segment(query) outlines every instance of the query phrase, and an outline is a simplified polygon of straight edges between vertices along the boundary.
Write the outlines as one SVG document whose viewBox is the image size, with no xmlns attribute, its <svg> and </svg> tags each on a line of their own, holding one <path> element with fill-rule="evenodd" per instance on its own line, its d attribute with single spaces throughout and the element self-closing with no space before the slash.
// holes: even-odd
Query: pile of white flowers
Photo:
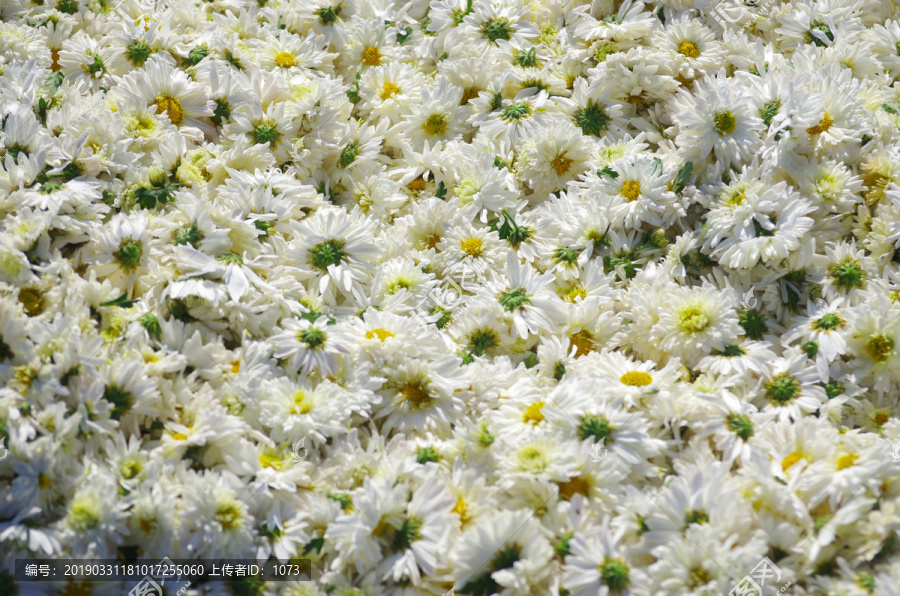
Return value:
<svg viewBox="0 0 900 596">
<path fill-rule="evenodd" d="M 316 582 L 222 582 L 215 593 L 238 595 L 524 595 L 725 594 L 767 557 L 778 569 L 764 589 L 799 594 L 900 595 L 900 82 L 900 7 L 888 0 L 709 1 L 453 0 L 3 0 L 0 17 L 0 594 L 123 594 L 121 582 L 36 584 L 14 580 L 15 558 L 312 558 Z"/>
</svg>

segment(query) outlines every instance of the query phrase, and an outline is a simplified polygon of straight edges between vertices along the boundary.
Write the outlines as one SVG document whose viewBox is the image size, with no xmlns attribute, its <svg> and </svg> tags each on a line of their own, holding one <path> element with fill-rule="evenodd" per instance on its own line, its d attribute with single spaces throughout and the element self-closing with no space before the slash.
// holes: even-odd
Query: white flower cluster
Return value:
<svg viewBox="0 0 900 596">
<path fill-rule="evenodd" d="M 653 0 L 156 0 L 3 0 L 0 14 L 0 594 L 123 594 L 116 582 L 38 585 L 14 580 L 15 558 L 311 558 L 320 573 L 315 582 L 224 583 L 214 593 L 238 595 L 565 595 L 726 594 L 766 556 L 780 571 L 765 588 L 803 594 L 900 595 L 900 261 L 900 8 L 888 0 Z"/>
</svg>

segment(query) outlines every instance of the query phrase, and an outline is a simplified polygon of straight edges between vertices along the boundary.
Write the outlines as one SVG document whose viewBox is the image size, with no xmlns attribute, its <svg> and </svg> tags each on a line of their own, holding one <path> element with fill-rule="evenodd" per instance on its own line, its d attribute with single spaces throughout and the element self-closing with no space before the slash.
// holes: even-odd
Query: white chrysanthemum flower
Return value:
<svg viewBox="0 0 900 596">
<path fill-rule="evenodd" d="M 524 141 L 519 158 L 516 163 L 516 172 L 538 195 L 542 195 L 564 189 L 568 182 L 577 179 L 588 166 L 589 154 L 589 145 L 579 130 L 573 124 L 559 127 L 537 129 L 531 136 Z"/>
<path fill-rule="evenodd" d="M 661 306 L 658 321 L 651 330 L 651 334 L 660 341 L 660 348 L 671 354 L 680 356 L 687 364 L 693 364 L 703 355 L 713 350 L 723 351 L 726 345 L 737 343 L 737 337 L 743 333 L 738 324 L 738 318 L 732 304 L 713 288 L 681 288 L 669 296 L 669 301 Z"/>
</svg>

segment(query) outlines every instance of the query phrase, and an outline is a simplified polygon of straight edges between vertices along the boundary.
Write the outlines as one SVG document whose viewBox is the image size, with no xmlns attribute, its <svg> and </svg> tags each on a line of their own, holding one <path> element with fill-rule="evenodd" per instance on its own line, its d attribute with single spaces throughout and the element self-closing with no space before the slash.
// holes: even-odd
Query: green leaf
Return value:
<svg viewBox="0 0 900 596">
<path fill-rule="evenodd" d="M 601 178 L 607 176 L 612 178 L 616 178 L 620 175 L 616 171 L 609 167 L 605 167 L 597 171 L 597 175 Z"/>
<path fill-rule="evenodd" d="M 900 102 L 893 102 L 883 103 L 881 107 L 887 112 L 892 114 L 896 114 L 900 113 Z"/>
<path fill-rule="evenodd" d="M 396 39 L 399 44 L 402 44 L 408 40 L 414 30 L 410 26 L 404 27 L 405 33 L 399 33 L 396 35 Z"/>
<path fill-rule="evenodd" d="M 537 353 L 531 352 L 525 360 L 524 363 L 527 368 L 532 368 L 538 364 L 538 358 Z"/>
<path fill-rule="evenodd" d="M 51 95 L 55 93 L 63 83 L 65 76 L 62 71 L 58 71 L 47 77 L 45 82 Z"/>
<path fill-rule="evenodd" d="M 440 181 L 438 185 L 436 193 L 436 197 L 444 200 L 447 194 L 447 190 L 443 181 Z"/>
<path fill-rule="evenodd" d="M 679 169 L 672 183 L 672 191 L 677 193 L 681 191 L 686 185 L 692 174 L 694 162 L 687 162 Z"/>
<path fill-rule="evenodd" d="M 113 306 L 125 308 L 131 308 L 139 300 L 131 300 L 127 299 L 127 293 L 124 293 L 116 299 L 100 303 L 100 306 Z"/>
<path fill-rule="evenodd" d="M 357 71 L 355 80 L 349 87 L 346 94 L 350 102 L 354 104 L 360 102 L 359 91 L 359 84 L 361 76 L 361 71 Z"/>
</svg>

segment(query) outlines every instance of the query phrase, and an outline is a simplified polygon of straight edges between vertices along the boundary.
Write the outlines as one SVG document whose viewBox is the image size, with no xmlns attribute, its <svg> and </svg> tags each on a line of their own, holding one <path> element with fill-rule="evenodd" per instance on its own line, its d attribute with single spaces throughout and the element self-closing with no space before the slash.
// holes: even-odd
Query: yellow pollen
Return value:
<svg viewBox="0 0 900 596">
<path fill-rule="evenodd" d="M 483 244 L 481 240 L 477 238 L 468 238 L 461 241 L 461 250 L 469 256 L 477 257 L 481 255 L 483 251 Z"/>
<path fill-rule="evenodd" d="M 476 98 L 480 94 L 481 89 L 476 87 L 471 87 L 466 89 L 465 88 L 460 105 L 468 104 L 470 100 Z"/>
<path fill-rule="evenodd" d="M 412 181 L 408 184 L 407 183 L 407 188 L 415 192 L 419 192 L 423 191 L 426 187 L 426 181 L 422 177 L 418 177 Z"/>
<path fill-rule="evenodd" d="M 545 404 L 542 402 L 536 402 L 529 405 L 525 410 L 523 417 L 523 422 L 529 423 L 536 425 L 545 419 L 542 412 L 542 410 Z"/>
<path fill-rule="evenodd" d="M 428 403 L 431 399 L 430 395 L 423 385 L 422 381 L 413 381 L 415 382 L 410 382 L 398 389 L 398 391 L 404 399 L 410 402 L 415 407 L 419 407 Z"/>
<path fill-rule="evenodd" d="M 447 116 L 439 113 L 430 115 L 423 124 L 422 128 L 425 133 L 431 136 L 440 136 L 446 133 L 447 127 Z"/>
<path fill-rule="evenodd" d="M 367 332 L 365 337 L 368 339 L 372 339 L 376 337 L 383 343 L 387 338 L 395 336 L 394 334 L 387 330 L 381 328 L 377 328 Z"/>
<path fill-rule="evenodd" d="M 292 53 L 288 52 L 281 52 L 275 56 L 274 60 L 277 66 L 284 68 L 289 68 L 294 66 L 296 62 L 296 58 Z"/>
<path fill-rule="evenodd" d="M 825 112 L 824 117 L 820 120 L 818 124 L 808 128 L 807 131 L 810 135 L 815 135 L 824 132 L 828 131 L 833 123 L 833 121 L 827 112 Z"/>
<path fill-rule="evenodd" d="M 383 86 L 382 90 L 379 96 L 382 101 L 386 100 L 400 92 L 401 90 L 399 86 L 391 82 L 386 82 Z"/>
<path fill-rule="evenodd" d="M 881 335 L 876 335 L 869 339 L 865 346 L 866 351 L 869 356 L 874 362 L 879 363 L 886 362 L 893 352 L 894 343 L 891 338 Z"/>
<path fill-rule="evenodd" d="M 51 484 L 51 479 L 47 476 L 42 473 L 38 477 L 38 485 L 42 490 L 46 490 Z"/>
<path fill-rule="evenodd" d="M 696 307 L 687 307 L 681 311 L 679 318 L 680 320 L 680 326 L 684 331 L 694 333 L 704 330 L 709 324 L 709 320 L 708 316 L 704 314 L 700 308 Z"/>
<path fill-rule="evenodd" d="M 154 99 L 154 103 L 157 108 L 157 114 L 167 113 L 170 120 L 176 126 L 182 124 L 184 117 L 184 111 L 181 102 L 176 98 L 169 95 L 161 94 Z"/>
<path fill-rule="evenodd" d="M 461 522 L 465 523 L 468 519 L 467 508 L 467 503 L 463 497 L 459 497 L 456 502 L 451 512 L 456 513 L 460 518 Z"/>
<path fill-rule="evenodd" d="M 551 166 L 556 172 L 558 176 L 561 176 L 567 172 L 568 172 L 573 162 L 574 161 L 561 155 L 554 158 L 551 162 Z"/>
<path fill-rule="evenodd" d="M 857 454 L 849 453 L 838 458 L 836 464 L 837 470 L 842 470 L 851 466 L 855 463 L 859 456 Z"/>
<path fill-rule="evenodd" d="M 888 413 L 881 411 L 875 414 L 874 421 L 878 426 L 882 426 L 888 421 L 890 417 Z"/>
<path fill-rule="evenodd" d="M 642 93 L 637 95 L 630 95 L 626 97 L 626 102 L 633 104 L 642 104 L 645 100 Z"/>
<path fill-rule="evenodd" d="M 577 476 L 560 485 L 559 492 L 560 497 L 565 500 L 570 500 L 575 494 L 588 495 L 590 488 L 590 483 L 582 476 Z"/>
<path fill-rule="evenodd" d="M 187 435 L 186 435 L 182 433 L 174 433 L 172 437 L 176 440 L 182 441 L 187 439 Z"/>
<path fill-rule="evenodd" d="M 648 373 L 640 371 L 630 371 L 620 376 L 620 382 L 629 386 L 645 386 L 652 383 L 652 376 Z"/>
<path fill-rule="evenodd" d="M 231 362 L 231 369 L 232 373 L 237 374 L 240 370 L 241 362 L 240 360 L 236 360 Z"/>
<path fill-rule="evenodd" d="M 278 458 L 264 453 L 259 456 L 259 461 L 261 466 L 265 468 L 270 468 L 278 470 L 282 468 L 282 461 Z"/>
<path fill-rule="evenodd" d="M 797 452 L 793 452 L 784 458 L 782 462 L 782 467 L 783 471 L 787 471 L 791 467 L 802 459 L 805 459 L 804 454 Z"/>
<path fill-rule="evenodd" d="M 377 47 L 369 46 L 363 51 L 361 59 L 362 63 L 368 66 L 376 66 L 380 65 L 382 56 L 380 51 Z"/>
<path fill-rule="evenodd" d="M 296 413 L 303 414 L 307 414 L 312 410 L 311 404 L 307 398 L 305 392 L 301 391 L 296 391 L 294 395 L 294 403 L 298 408 Z"/>
<path fill-rule="evenodd" d="M 678 52 L 686 57 L 695 59 L 701 55 L 699 48 L 693 42 L 689 41 L 682 41 L 678 47 Z"/>
<path fill-rule="evenodd" d="M 427 248 L 435 248 L 437 244 L 441 241 L 441 236 L 434 234 L 426 238 L 426 244 Z"/>
<path fill-rule="evenodd" d="M 152 532 L 154 528 L 153 520 L 142 518 L 139 520 L 139 524 L 143 532 L 148 534 Z"/>
<path fill-rule="evenodd" d="M 579 298 L 583 299 L 587 297 L 587 291 L 579 286 L 572 286 L 571 288 L 565 289 L 560 289 L 558 292 L 563 300 L 569 302 L 575 302 Z"/>
<path fill-rule="evenodd" d="M 640 181 L 628 180 L 630 181 L 624 181 L 620 193 L 624 197 L 630 202 L 636 200 L 639 196 L 641 192 Z"/>
<path fill-rule="evenodd" d="M 576 357 L 580 357 L 593 351 L 595 346 L 592 333 L 589 331 L 583 329 L 570 336 L 570 344 L 576 347 Z"/>
</svg>

